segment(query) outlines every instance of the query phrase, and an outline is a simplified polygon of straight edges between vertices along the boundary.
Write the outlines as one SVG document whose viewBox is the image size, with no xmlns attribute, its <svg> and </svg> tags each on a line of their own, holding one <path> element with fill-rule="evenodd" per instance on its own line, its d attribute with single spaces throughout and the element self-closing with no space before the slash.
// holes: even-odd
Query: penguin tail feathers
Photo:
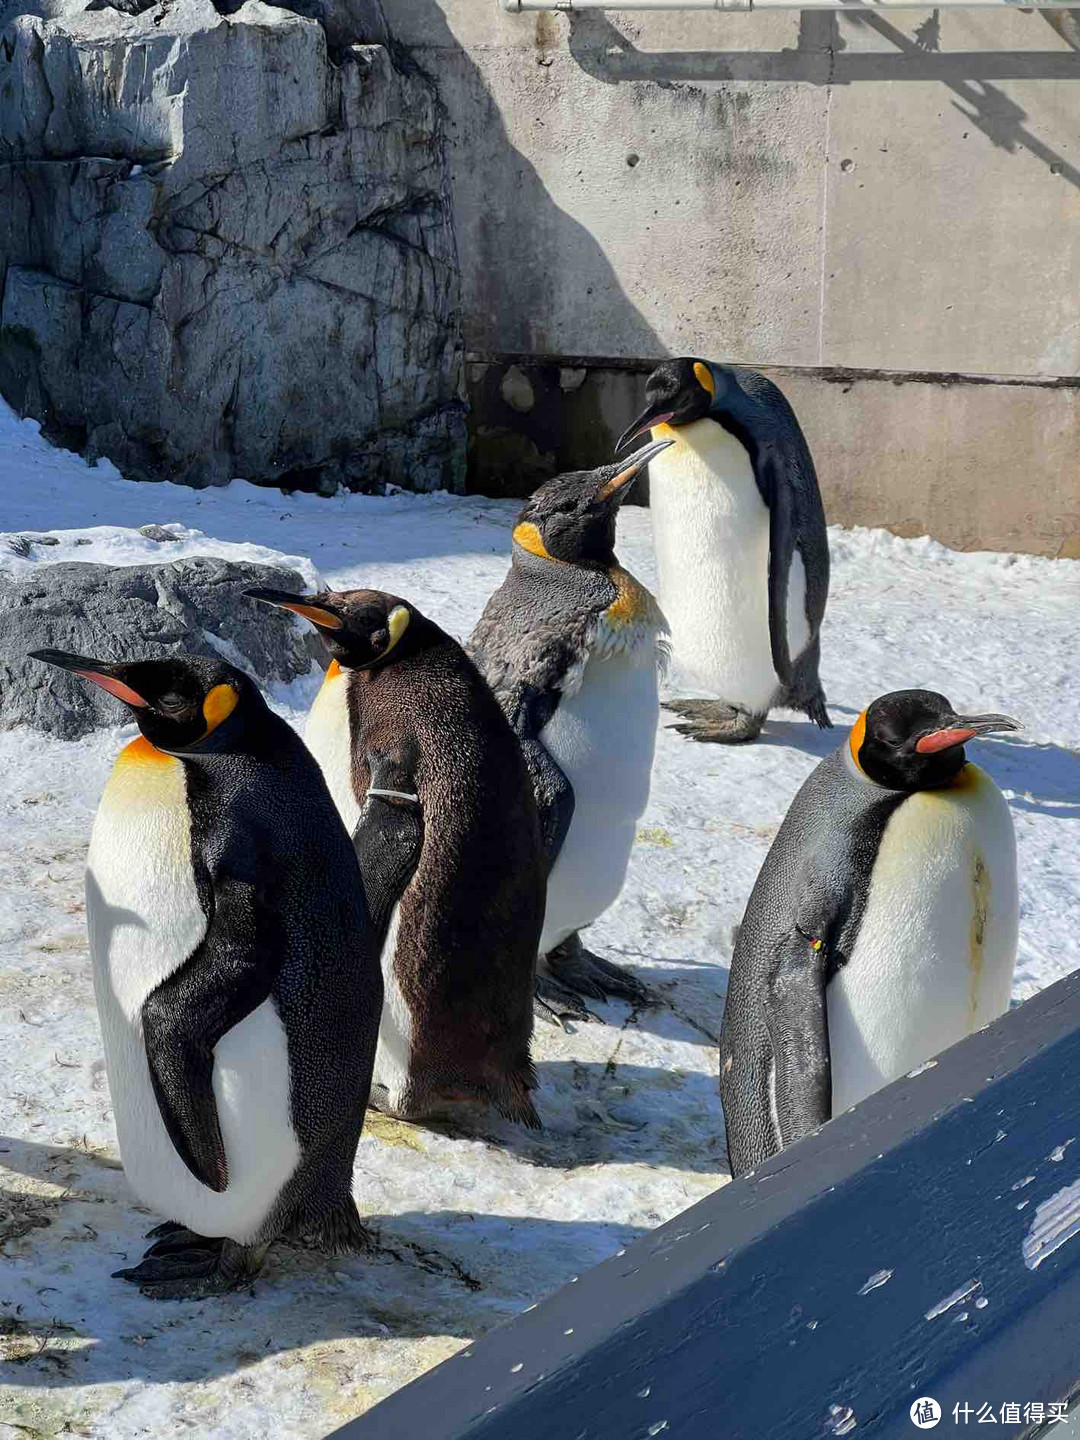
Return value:
<svg viewBox="0 0 1080 1440">
<path fill-rule="evenodd" d="M 307 1241 L 328 1254 L 339 1255 L 365 1253 L 375 1248 L 374 1238 L 362 1221 L 351 1193 L 335 1203 L 327 1210 L 301 1223 L 299 1227 Z"/>
<path fill-rule="evenodd" d="M 538 1131 L 543 1129 L 541 1120 L 527 1092 L 520 1095 L 499 1098 L 496 1102 L 496 1108 L 507 1119 Z"/>
<path fill-rule="evenodd" d="M 532 1100 L 530 1092 L 537 1084 L 535 1070 L 530 1059 L 524 1068 L 514 1073 L 504 1074 L 492 1083 L 489 1098 L 501 1115 L 510 1120 L 534 1130 L 542 1130 L 543 1126 Z"/>
<path fill-rule="evenodd" d="M 817 693 L 806 706 L 806 712 L 809 718 L 820 728 L 824 729 L 833 728 L 826 706 L 824 691 L 819 689 Z"/>
</svg>

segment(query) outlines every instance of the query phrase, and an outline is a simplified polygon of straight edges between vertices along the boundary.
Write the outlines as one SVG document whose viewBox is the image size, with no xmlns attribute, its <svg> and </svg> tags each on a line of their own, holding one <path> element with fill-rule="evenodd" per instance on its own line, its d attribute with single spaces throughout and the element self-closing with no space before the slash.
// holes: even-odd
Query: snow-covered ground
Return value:
<svg viewBox="0 0 1080 1440">
<path fill-rule="evenodd" d="M 511 1316 L 725 1182 L 716 1049 L 732 930 L 786 807 L 805 775 L 877 693 L 910 685 L 940 689 L 963 711 L 1006 711 L 1025 722 L 1022 738 L 989 740 L 972 751 L 1008 794 L 1019 838 L 1022 902 L 1017 1001 L 1080 964 L 1075 922 L 1080 894 L 1080 564 L 1019 556 L 953 553 L 928 540 L 902 541 L 882 532 L 832 530 L 833 588 L 824 637 L 823 675 L 837 729 L 830 734 L 781 716 L 757 745 L 734 750 L 694 744 L 662 729 L 650 802 L 623 897 L 589 934 L 593 947 L 630 965 L 665 1001 L 637 1015 L 616 1002 L 570 1034 L 539 1024 L 535 1042 L 545 1132 L 534 1136 L 494 1120 L 479 1134 L 450 1134 L 371 1117 L 356 1160 L 356 1196 L 381 1237 L 376 1257 L 337 1260 L 278 1246 L 252 1292 L 202 1303 L 155 1304 L 108 1275 L 141 1253 L 143 1233 L 158 1220 L 137 1207 L 119 1169 L 90 982 L 82 914 L 82 867 L 92 814 L 122 734 L 99 734 L 67 746 L 24 731 L 0 734 L 0 1323 L 0 1437 L 74 1435 L 116 1440 L 138 1436 L 319 1437 L 499 1321 Z M 287 562 L 335 586 L 377 586 L 409 598 L 455 635 L 465 637 L 506 568 L 514 503 L 448 497 L 288 497 L 241 483 L 209 491 L 131 483 L 52 448 L 0 404 L 0 531 L 55 534 L 61 543 L 17 557 L 0 540 L 0 569 L 12 573 L 69 559 L 128 564 L 200 554 Z M 647 513 L 629 508 L 620 518 L 620 559 L 649 585 L 655 580 Z M 299 725 L 318 682 L 313 675 L 272 698 Z M 135 533 L 146 522 L 175 525 L 180 541 L 161 545 Z"/>
</svg>

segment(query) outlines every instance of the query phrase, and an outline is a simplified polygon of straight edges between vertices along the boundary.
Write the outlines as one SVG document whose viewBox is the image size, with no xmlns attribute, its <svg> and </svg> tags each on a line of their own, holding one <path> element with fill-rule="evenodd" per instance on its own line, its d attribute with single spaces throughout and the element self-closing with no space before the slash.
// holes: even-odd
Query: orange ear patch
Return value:
<svg viewBox="0 0 1080 1440">
<path fill-rule="evenodd" d="M 239 694 L 230 684 L 219 684 L 209 691 L 203 702 L 203 715 L 207 722 L 206 736 L 211 733 L 232 713 L 239 701 Z"/>
<path fill-rule="evenodd" d="M 542 558 L 551 559 L 553 558 L 546 549 L 538 528 L 533 522 L 524 522 L 515 527 L 512 536 L 514 542 L 527 551 Z"/>
<path fill-rule="evenodd" d="M 711 371 L 708 366 L 699 361 L 694 363 L 693 370 L 694 375 L 698 382 L 711 396 L 715 396 L 715 381 Z"/>
<path fill-rule="evenodd" d="M 859 757 L 861 748 L 865 738 L 866 724 L 866 711 L 862 711 L 852 727 L 849 738 L 849 747 L 852 758 L 857 768 L 862 772 L 862 768 Z"/>
</svg>

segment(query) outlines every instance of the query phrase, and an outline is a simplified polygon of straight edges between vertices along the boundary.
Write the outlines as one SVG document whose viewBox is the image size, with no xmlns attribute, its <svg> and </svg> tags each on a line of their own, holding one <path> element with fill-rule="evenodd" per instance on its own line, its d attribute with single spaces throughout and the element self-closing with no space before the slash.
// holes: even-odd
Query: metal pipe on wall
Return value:
<svg viewBox="0 0 1080 1440">
<path fill-rule="evenodd" d="M 1080 0 L 1028 0 L 1021 6 L 1014 0 L 872 0 L 872 4 L 859 0 L 613 0 L 545 0 L 502 0 L 507 12 L 604 10 L 617 11 L 752 11 L 761 9 L 800 10 L 823 10 L 874 13 L 883 10 L 906 9 L 975 9 L 988 8 L 1011 9 L 1071 10 L 1080 9 Z"/>
</svg>

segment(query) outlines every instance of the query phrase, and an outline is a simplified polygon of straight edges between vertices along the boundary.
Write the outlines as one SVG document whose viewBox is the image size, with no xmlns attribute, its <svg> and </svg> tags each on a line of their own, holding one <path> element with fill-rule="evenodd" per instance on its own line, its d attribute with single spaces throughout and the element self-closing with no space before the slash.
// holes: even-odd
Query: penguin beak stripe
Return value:
<svg viewBox="0 0 1080 1440">
<path fill-rule="evenodd" d="M 75 670 L 74 673 L 90 681 L 126 704 L 138 708 L 143 708 L 147 707 L 147 701 L 131 688 L 119 680 L 87 670 Z"/>
<path fill-rule="evenodd" d="M 669 439 L 662 439 L 644 447 L 632 457 L 625 468 L 601 486 L 597 494 L 597 500 L 604 501 L 609 499 L 637 478 L 643 468 L 657 455 L 676 442 Z"/>
<path fill-rule="evenodd" d="M 974 730 L 962 728 L 952 728 L 935 731 L 921 737 L 917 742 L 915 748 L 919 754 L 933 754 L 965 743 L 977 734 Z"/>
<path fill-rule="evenodd" d="M 320 606 L 308 603 L 287 593 L 266 589 L 251 589 L 246 592 L 249 598 L 281 608 L 287 609 L 324 629 L 337 630 L 344 628 L 344 622 L 330 611 Z"/>
<path fill-rule="evenodd" d="M 63 668 L 89 681 L 129 706 L 146 709 L 148 703 L 142 696 L 120 680 L 91 667 L 94 663 L 82 657 L 70 655 L 60 651 L 46 650 L 30 652 L 29 657 Z"/>
<path fill-rule="evenodd" d="M 647 409 L 621 436 L 615 448 L 617 454 L 624 449 L 634 440 L 647 431 L 653 428 L 671 421 L 676 413 L 672 411 L 652 413 Z"/>
<path fill-rule="evenodd" d="M 924 735 L 916 743 L 916 751 L 923 754 L 932 754 L 964 743 L 978 736 L 995 732 L 1015 732 L 1022 728 L 1018 722 L 1008 716 L 993 714 L 973 716 L 955 716 L 955 724 Z"/>
<path fill-rule="evenodd" d="M 344 628 L 344 623 L 340 618 L 321 607 L 299 603 L 293 603 L 282 607 L 290 610 L 320 627 L 336 631 Z"/>
</svg>

